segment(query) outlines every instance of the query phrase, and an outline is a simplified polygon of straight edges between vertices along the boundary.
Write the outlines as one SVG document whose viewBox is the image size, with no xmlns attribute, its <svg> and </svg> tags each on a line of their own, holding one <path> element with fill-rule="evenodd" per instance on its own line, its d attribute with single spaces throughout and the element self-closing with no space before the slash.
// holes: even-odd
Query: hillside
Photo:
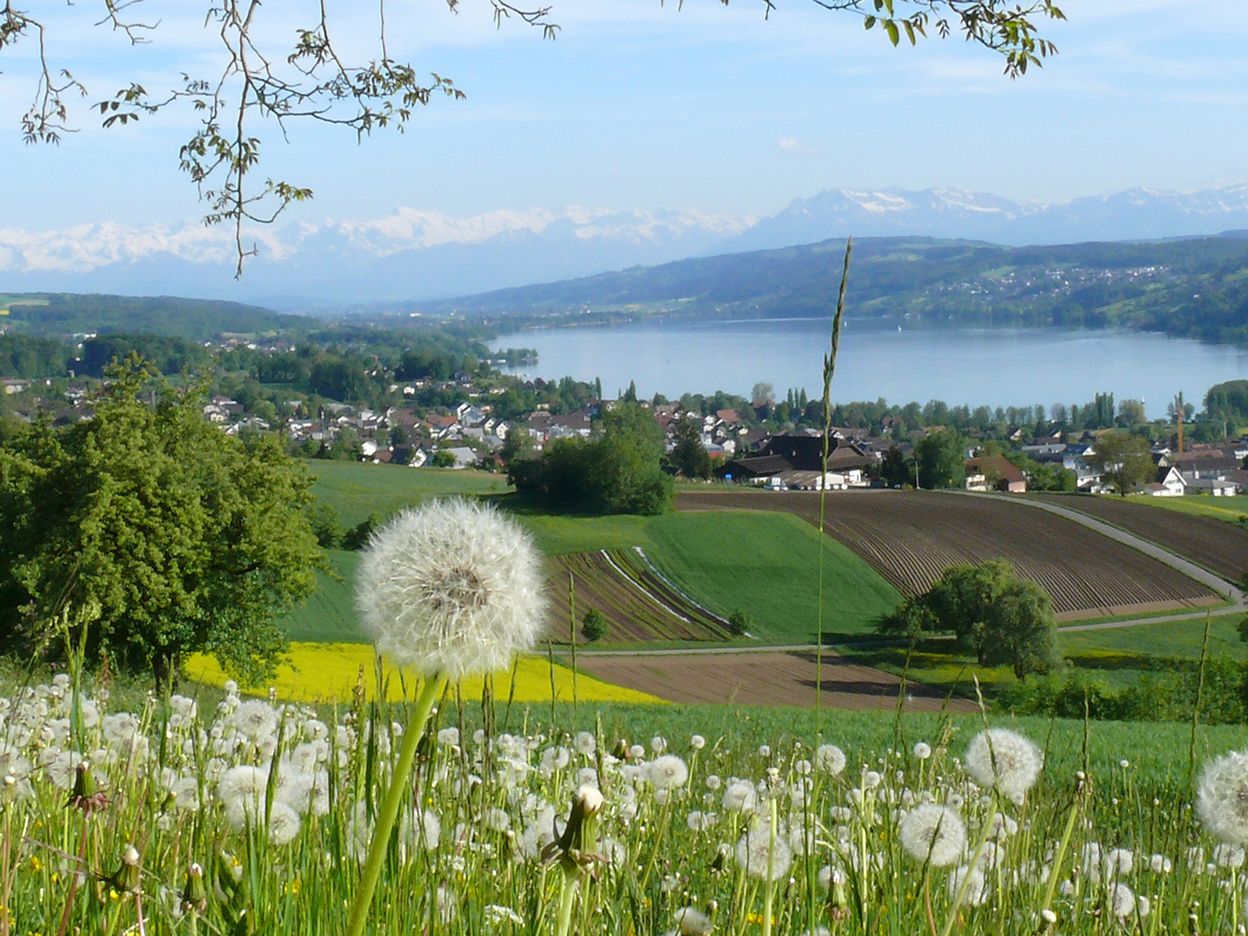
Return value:
<svg viewBox="0 0 1248 936">
<path fill-rule="evenodd" d="M 0 331 L 36 336 L 61 338 L 77 334 L 150 333 L 202 342 L 223 335 L 251 337 L 281 333 L 285 336 L 320 324 L 315 320 L 302 316 L 283 314 L 261 307 L 239 303 L 163 296 L 145 297 L 91 294 L 49 293 L 0 293 L 0 324 Z"/>
<path fill-rule="evenodd" d="M 1248 343 L 1248 240 L 1231 236 L 1176 240 L 1009 247 L 980 242 L 923 238 L 867 238 L 856 241 L 850 280 L 850 313 L 852 317 L 994 325 L 1051 325 L 1134 328 L 1217 341 Z M 659 315 L 712 318 L 774 318 L 826 314 L 837 288 L 845 242 L 831 239 L 810 245 L 692 259 L 542 285 L 497 291 L 423 306 L 429 311 L 522 316 L 531 323 L 574 314 L 580 320 L 597 317 Z"/>
</svg>

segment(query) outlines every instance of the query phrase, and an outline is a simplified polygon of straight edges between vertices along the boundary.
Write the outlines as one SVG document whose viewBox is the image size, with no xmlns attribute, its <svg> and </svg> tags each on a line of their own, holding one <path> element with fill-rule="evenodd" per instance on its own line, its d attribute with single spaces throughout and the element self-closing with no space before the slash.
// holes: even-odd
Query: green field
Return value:
<svg viewBox="0 0 1248 936">
<path fill-rule="evenodd" d="M 503 496 L 497 502 L 506 509 L 516 506 L 516 518 L 532 533 L 539 548 L 548 555 L 641 546 L 658 569 L 697 602 L 724 616 L 741 610 L 753 620 L 753 640 L 766 643 L 813 643 L 817 636 L 819 533 L 791 515 L 747 512 L 588 517 L 543 514 Z M 423 498 L 444 494 L 491 494 L 503 490 L 503 478 L 480 472 L 410 469 L 322 461 L 308 463 L 318 477 L 314 491 L 321 501 L 333 505 L 344 525 L 356 524 L 374 510 L 383 516 Z M 871 633 L 873 620 L 897 605 L 898 593 L 861 559 L 835 541 L 823 537 L 825 635 L 846 637 Z M 319 575 L 317 593 L 284 622 L 290 638 L 302 641 L 361 641 L 352 596 L 356 554 L 337 550 L 330 553 L 331 573 Z"/>
<path fill-rule="evenodd" d="M 313 459 L 303 462 L 315 480 L 312 491 L 318 501 L 333 507 L 345 528 L 355 526 L 374 512 L 385 518 L 406 506 L 417 505 L 428 497 L 454 495 L 476 496 L 501 493 L 508 490 L 505 476 L 472 470 L 420 468 Z"/>
<path fill-rule="evenodd" d="M 1141 497 L 1133 498 L 1133 502 L 1195 515 L 1215 518 L 1233 522 L 1248 521 L 1248 495 L 1240 495 L 1225 497 L 1217 497 L 1197 495 L 1188 495 L 1180 497 Z"/>
<path fill-rule="evenodd" d="M 1135 683 L 1145 672 L 1155 671 L 1155 660 L 1200 658 L 1205 618 L 1183 620 L 1077 632 L 1057 631 L 1058 652 L 1070 663 L 1099 677 L 1107 686 L 1120 687 Z M 958 651 L 949 640 L 922 641 L 908 659 L 910 679 L 973 698 L 976 678 L 987 697 L 1017 680 L 1008 666 L 980 667 L 972 656 Z M 1211 616 L 1209 655 L 1248 659 L 1248 645 L 1240 640 L 1236 628 L 1243 615 L 1236 613 Z M 899 674 L 907 667 L 907 649 L 895 646 L 865 648 L 842 645 L 839 650 L 863 662 Z"/>
</svg>

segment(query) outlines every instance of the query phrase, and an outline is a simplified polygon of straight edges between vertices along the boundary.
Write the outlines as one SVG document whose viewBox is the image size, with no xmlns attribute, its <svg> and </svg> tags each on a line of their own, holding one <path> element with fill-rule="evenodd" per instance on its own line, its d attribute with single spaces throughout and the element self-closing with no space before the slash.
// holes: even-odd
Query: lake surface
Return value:
<svg viewBox="0 0 1248 936">
<path fill-rule="evenodd" d="M 834 401 L 885 399 L 894 404 L 940 399 L 951 405 L 988 406 L 1086 404 L 1099 392 L 1112 392 L 1116 399 L 1143 399 L 1149 417 L 1165 416 L 1167 403 L 1180 391 L 1199 408 L 1210 385 L 1226 380 L 1248 378 L 1248 349 L 1125 330 L 1073 330 L 1061 328 L 1002 329 L 882 326 L 872 322 L 846 320 L 832 390 Z M 524 346 L 538 350 L 538 364 L 511 371 L 545 379 L 568 376 L 587 381 L 601 377 L 604 396 L 611 397 L 635 380 L 639 398 L 661 393 L 674 400 L 686 391 L 707 394 L 722 390 L 748 397 L 755 382 L 770 382 L 780 400 L 790 388 L 804 388 L 812 399 L 822 393 L 822 357 L 828 348 L 828 319 L 796 319 L 650 322 L 611 327 L 534 330 L 500 336 L 493 347 Z"/>
</svg>

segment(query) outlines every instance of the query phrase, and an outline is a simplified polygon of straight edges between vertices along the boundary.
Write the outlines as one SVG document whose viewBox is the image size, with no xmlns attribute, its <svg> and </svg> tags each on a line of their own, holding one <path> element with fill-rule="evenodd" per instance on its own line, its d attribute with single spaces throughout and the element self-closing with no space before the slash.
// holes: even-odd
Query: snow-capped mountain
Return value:
<svg viewBox="0 0 1248 936">
<path fill-rule="evenodd" d="M 914 235 L 984 240 L 1013 246 L 1035 244 L 1142 239 L 1216 234 L 1224 230 L 1248 226 L 1248 184 L 1221 189 L 1183 193 L 1137 188 L 1105 196 L 1086 197 L 1055 204 L 1025 204 L 989 194 L 943 189 L 828 190 L 794 202 L 777 214 L 765 219 L 721 245 L 728 251 L 765 249 L 819 241 L 830 237 Z"/>
<path fill-rule="evenodd" d="M 1182 194 L 1142 188 L 1055 204 L 1026 204 L 989 194 L 946 189 L 830 190 L 796 201 L 776 215 L 760 220 L 735 214 L 671 210 L 625 212 L 576 207 L 559 210 L 499 211 L 461 218 L 402 207 L 381 218 L 299 221 L 248 230 L 246 246 L 258 248 L 241 281 L 234 281 L 234 247 L 230 230 L 199 225 L 132 227 L 105 223 L 39 232 L 0 228 L 0 289 L 11 291 L 57 290 L 85 292 L 162 293 L 259 302 L 293 310 L 371 302 L 434 299 L 564 279 L 695 256 L 777 248 L 844 236 L 928 235 L 1018 245 L 1208 235 L 1248 227 L 1248 184 Z"/>
<path fill-rule="evenodd" d="M 620 212 L 575 207 L 559 211 L 500 211 L 464 218 L 401 207 L 383 218 L 298 223 L 248 230 L 246 246 L 258 248 L 239 283 L 233 280 L 235 250 L 231 230 L 194 224 L 137 228 L 105 224 L 35 232 L 0 228 L 0 286 L 11 291 L 51 290 L 136 293 L 168 292 L 180 295 L 272 302 L 281 306 L 433 298 L 585 275 L 626 266 L 658 263 L 700 253 L 749 226 L 754 218 L 726 214 L 670 210 Z"/>
</svg>

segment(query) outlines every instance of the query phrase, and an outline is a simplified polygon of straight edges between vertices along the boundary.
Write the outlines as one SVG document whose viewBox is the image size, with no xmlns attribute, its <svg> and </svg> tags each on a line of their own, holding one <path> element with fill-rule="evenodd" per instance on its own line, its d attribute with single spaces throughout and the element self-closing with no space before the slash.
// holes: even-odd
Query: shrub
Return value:
<svg viewBox="0 0 1248 936">
<path fill-rule="evenodd" d="M 582 624 L 582 633 L 587 641 L 594 642 L 599 640 L 606 636 L 607 630 L 607 621 L 604 615 L 596 609 L 590 609 L 584 616 Z"/>
<path fill-rule="evenodd" d="M 732 613 L 728 619 L 728 629 L 731 634 L 735 636 L 743 636 L 748 635 L 754 625 L 754 621 L 748 613 L 738 610 Z"/>
</svg>

